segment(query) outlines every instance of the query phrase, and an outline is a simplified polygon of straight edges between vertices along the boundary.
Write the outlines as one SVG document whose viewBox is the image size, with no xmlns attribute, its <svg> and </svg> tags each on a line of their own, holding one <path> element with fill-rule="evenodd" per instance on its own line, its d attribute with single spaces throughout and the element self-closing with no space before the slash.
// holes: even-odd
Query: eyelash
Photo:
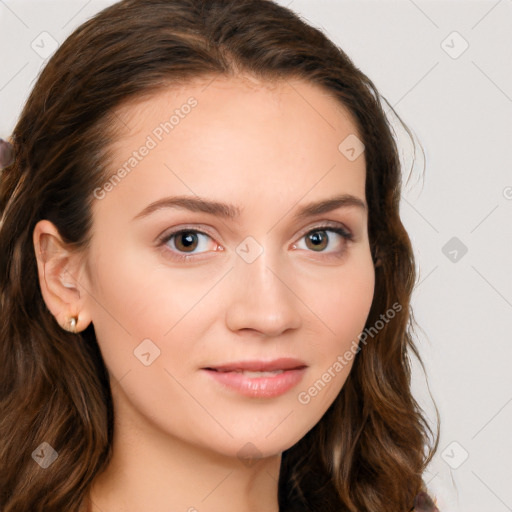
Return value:
<svg viewBox="0 0 512 512">
<path fill-rule="evenodd" d="M 320 231 L 333 232 L 341 236 L 347 243 L 353 241 L 354 237 L 352 233 L 342 227 L 329 225 L 321 225 L 309 230 L 300 237 L 300 240 L 311 234 Z M 180 228 L 180 229 L 166 234 L 159 239 L 158 247 L 165 246 L 171 239 L 176 236 L 183 233 L 187 233 L 202 234 L 212 239 L 212 235 L 197 229 L 187 228 Z M 199 257 L 196 255 L 186 255 L 178 254 L 172 251 L 173 253 L 171 258 L 178 261 L 188 261 Z M 341 254 L 335 255 L 330 255 L 327 257 L 341 258 L 345 253 L 345 249 L 341 249 Z M 166 250 L 167 254 L 170 251 Z"/>
</svg>

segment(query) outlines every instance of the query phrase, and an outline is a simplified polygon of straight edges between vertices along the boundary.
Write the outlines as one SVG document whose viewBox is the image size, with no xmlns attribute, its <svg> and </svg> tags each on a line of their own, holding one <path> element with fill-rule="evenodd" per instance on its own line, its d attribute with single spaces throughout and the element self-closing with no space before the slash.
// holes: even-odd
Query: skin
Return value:
<svg viewBox="0 0 512 512">
<path fill-rule="evenodd" d="M 33 235 L 42 293 L 48 308 L 63 327 L 71 315 L 79 313 L 78 332 L 93 322 L 102 354 L 110 374 L 115 414 L 114 456 L 106 471 L 96 477 L 90 496 L 90 512 L 247 511 L 278 511 L 277 491 L 281 456 L 317 423 L 342 389 L 353 362 L 345 366 L 305 405 L 297 397 L 315 383 L 353 343 L 363 329 L 374 295 L 374 271 L 367 231 L 367 209 L 350 206 L 298 220 L 293 215 L 302 205 L 348 193 L 365 202 L 365 154 L 350 162 L 337 148 L 341 141 L 358 131 L 348 111 L 317 86 L 298 80 L 265 84 L 244 76 L 190 84 L 123 107 L 117 114 L 125 127 L 113 146 L 116 157 L 113 174 L 171 112 L 194 96 L 199 104 L 112 190 L 93 204 L 93 243 L 85 255 L 67 249 L 50 221 L 39 221 Z M 284 356 L 298 357 L 309 366 L 298 386 L 275 398 L 250 398 L 223 387 L 200 368 L 243 359 L 272 359 Z M 173 195 L 199 196 L 240 206 L 244 210 L 237 220 L 175 208 L 161 209 L 141 219 L 132 219 L 151 202 Z M 326 221 L 349 230 L 355 238 L 348 242 L 332 231 L 322 233 L 330 238 L 318 248 L 308 241 Z M 183 227 L 202 231 L 189 251 L 178 236 L 157 248 L 157 237 Z M 147 338 L 161 351 L 149 366 L 143 365 L 133 352 Z M 249 235 L 264 249 L 250 264 L 235 251 Z M 183 263 L 171 256 L 191 253 L 196 259 Z M 250 460 L 238 455 L 243 447 Z"/>
</svg>

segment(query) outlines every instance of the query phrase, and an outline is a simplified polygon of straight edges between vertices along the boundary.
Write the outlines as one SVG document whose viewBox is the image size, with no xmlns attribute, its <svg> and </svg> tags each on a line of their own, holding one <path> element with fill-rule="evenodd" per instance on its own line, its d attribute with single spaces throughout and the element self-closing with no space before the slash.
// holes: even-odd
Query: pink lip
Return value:
<svg viewBox="0 0 512 512">
<path fill-rule="evenodd" d="M 231 371 L 240 370 L 257 371 L 290 370 L 302 368 L 308 366 L 302 361 L 294 358 L 284 357 L 269 361 L 257 360 L 238 361 L 219 365 L 213 365 L 203 368 L 204 369 L 223 371 Z"/>
<path fill-rule="evenodd" d="M 226 387 L 236 391 L 245 396 L 254 397 L 269 398 L 279 396 L 292 388 L 298 384 L 306 371 L 306 367 L 293 370 L 286 370 L 282 373 L 267 377 L 250 377 L 243 374 L 232 371 L 221 372 L 207 369 L 202 370 L 206 372 L 214 379 Z"/>
</svg>

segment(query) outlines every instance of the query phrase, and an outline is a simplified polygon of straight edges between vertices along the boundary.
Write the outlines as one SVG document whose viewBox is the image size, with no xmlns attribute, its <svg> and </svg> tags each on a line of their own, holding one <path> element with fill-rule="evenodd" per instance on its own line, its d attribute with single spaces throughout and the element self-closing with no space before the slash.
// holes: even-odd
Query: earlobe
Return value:
<svg viewBox="0 0 512 512">
<path fill-rule="evenodd" d="M 87 327 L 91 320 L 87 306 L 87 293 L 81 292 L 83 288 L 76 276 L 81 276 L 81 257 L 76 251 L 72 251 L 63 241 L 55 225 L 47 220 L 41 220 L 36 224 L 33 234 L 33 242 L 37 264 L 39 283 L 42 295 L 48 309 L 63 328 L 71 332 L 79 332 Z"/>
</svg>

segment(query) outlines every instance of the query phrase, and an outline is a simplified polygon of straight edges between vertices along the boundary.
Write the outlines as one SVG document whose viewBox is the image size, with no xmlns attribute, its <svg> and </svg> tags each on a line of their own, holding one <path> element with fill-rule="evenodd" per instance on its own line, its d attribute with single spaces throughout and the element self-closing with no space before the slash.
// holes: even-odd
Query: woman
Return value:
<svg viewBox="0 0 512 512">
<path fill-rule="evenodd" d="M 34 87 L 8 144 L 3 142 L 3 169 L 0 180 L 0 348 L 5 367 L 2 373 L 0 458 L 4 461 L 0 483 L 1 508 L 4 512 L 186 510 L 415 512 L 436 510 L 421 476 L 438 444 L 411 393 L 409 356 L 418 356 L 412 337 L 411 293 L 416 278 L 411 244 L 399 216 L 401 173 L 397 149 L 374 85 L 338 47 L 288 9 L 266 0 L 124 0 L 107 8 L 75 30 L 50 59 Z"/>
</svg>

